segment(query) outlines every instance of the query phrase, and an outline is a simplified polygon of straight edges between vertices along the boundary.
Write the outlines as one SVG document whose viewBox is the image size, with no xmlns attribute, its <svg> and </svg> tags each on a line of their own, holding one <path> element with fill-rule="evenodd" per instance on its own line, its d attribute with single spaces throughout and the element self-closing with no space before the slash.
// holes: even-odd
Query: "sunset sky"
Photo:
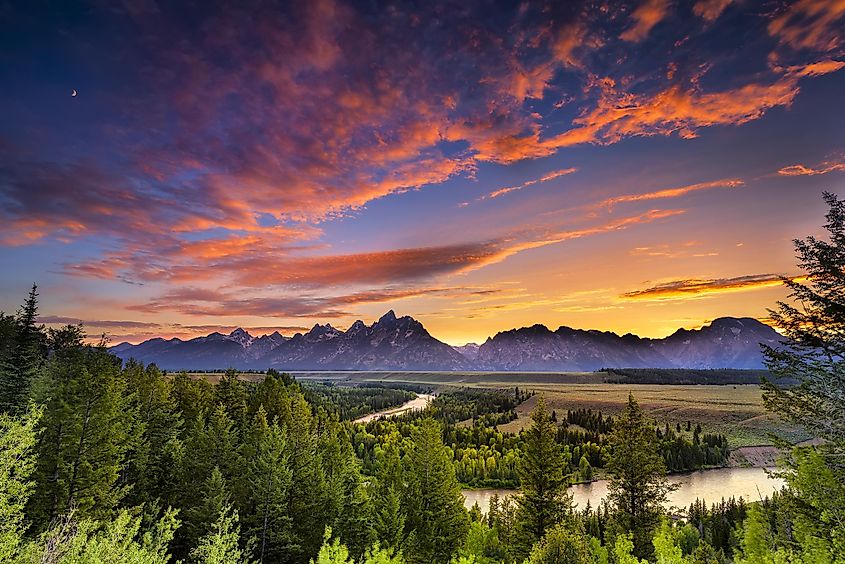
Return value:
<svg viewBox="0 0 845 564">
<path fill-rule="evenodd" d="M 138 0 L 57 3 L 33 0 L 0 4 L 0 310 L 13 313 L 34 281 L 40 285 L 42 322 L 84 322 L 88 332 L 136 342 L 155 336 L 186 338 L 241 326 L 258 335 L 278 329 L 286 336 L 325 321 L 343 329 L 359 318 L 370 323 L 388 309 L 419 319 L 433 335 L 453 345 L 482 340 L 500 330 L 538 323 L 661 336 L 726 315 L 763 318 L 783 293 L 777 276 L 798 274 L 790 240 L 821 231 L 824 189 L 845 196 L 845 0 L 753 1 L 730 0 L 602 2 L 345 2 L 326 0 L 290 3 Z"/>
</svg>

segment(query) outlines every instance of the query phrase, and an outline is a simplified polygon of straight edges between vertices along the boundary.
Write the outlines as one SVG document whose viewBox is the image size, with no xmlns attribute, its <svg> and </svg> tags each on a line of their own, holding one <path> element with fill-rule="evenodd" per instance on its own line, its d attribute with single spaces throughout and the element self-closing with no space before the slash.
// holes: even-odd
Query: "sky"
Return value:
<svg viewBox="0 0 845 564">
<path fill-rule="evenodd" d="M 42 321 L 51 325 L 82 321 L 89 334 L 136 342 L 156 336 L 186 338 L 241 326 L 258 335 L 278 329 L 287 336 L 324 322 L 343 329 L 359 318 L 370 324 L 388 309 L 419 319 L 434 336 L 451 344 L 480 342 L 499 331 L 539 323 L 659 337 L 724 316 L 767 317 L 767 309 L 786 296 L 778 277 L 798 275 L 791 240 L 820 232 L 824 214 L 823 190 L 845 196 L 845 1 L 636 0 L 632 2 L 343 2 L 99 0 L 60 3 L 30 0 L 0 3 L 0 308 L 13 313 L 35 281 L 39 286 Z"/>
</svg>

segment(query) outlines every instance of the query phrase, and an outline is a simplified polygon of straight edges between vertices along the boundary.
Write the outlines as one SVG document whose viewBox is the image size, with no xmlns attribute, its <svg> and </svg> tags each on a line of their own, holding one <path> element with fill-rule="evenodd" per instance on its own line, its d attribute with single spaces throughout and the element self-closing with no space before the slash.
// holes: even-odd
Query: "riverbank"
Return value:
<svg viewBox="0 0 845 564">
<path fill-rule="evenodd" d="M 367 423 L 376 419 L 392 417 L 415 411 L 420 411 L 426 408 L 435 397 L 431 394 L 418 394 L 415 398 L 404 403 L 400 406 L 376 412 L 366 415 L 354 420 L 355 423 Z"/>
<path fill-rule="evenodd" d="M 682 509 L 688 507 L 697 499 L 703 499 L 708 504 L 732 497 L 741 497 L 748 501 L 758 501 L 783 487 L 784 481 L 768 474 L 769 468 L 717 468 L 668 476 L 670 483 L 678 484 L 678 489 L 671 493 L 665 507 Z M 608 480 L 598 480 L 570 486 L 569 491 L 578 509 L 582 509 L 589 503 L 591 507 L 597 507 L 608 495 Z M 465 506 L 470 509 L 476 502 L 485 514 L 489 509 L 490 499 L 495 495 L 501 498 L 515 494 L 515 489 L 492 488 L 484 489 L 462 490 Z"/>
<path fill-rule="evenodd" d="M 769 468 L 775 466 L 779 458 L 783 455 L 783 451 L 777 447 L 772 445 L 755 445 L 736 448 L 729 453 L 728 464 L 729 467 L 752 468 Z"/>
</svg>

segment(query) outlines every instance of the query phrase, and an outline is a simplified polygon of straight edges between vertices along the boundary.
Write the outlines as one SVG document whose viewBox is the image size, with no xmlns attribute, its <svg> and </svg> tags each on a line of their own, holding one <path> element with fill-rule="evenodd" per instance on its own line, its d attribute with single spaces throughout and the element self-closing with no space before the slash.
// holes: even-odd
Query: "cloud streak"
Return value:
<svg viewBox="0 0 845 564">
<path fill-rule="evenodd" d="M 639 300 L 654 301 L 695 299 L 721 293 L 754 290 L 775 287 L 783 285 L 783 280 L 781 276 L 773 274 L 758 274 L 730 278 L 714 279 L 700 279 L 696 278 L 675 280 L 659 284 L 643 289 L 624 293 L 619 297 L 628 300 Z M 797 277 L 792 279 L 800 282 L 803 278 Z"/>
<path fill-rule="evenodd" d="M 612 197 L 604 200 L 598 204 L 598 207 L 612 207 L 621 203 L 629 203 L 682 197 L 691 193 L 719 188 L 736 188 L 744 185 L 744 181 L 740 179 L 724 179 L 715 181 L 699 183 L 677 187 L 636 194 L 628 194 Z"/>
<path fill-rule="evenodd" d="M 806 166 L 802 164 L 797 164 L 784 167 L 778 170 L 778 175 L 785 176 L 809 176 L 824 175 L 832 172 L 845 171 L 845 160 L 839 159 L 826 161 L 814 166 Z"/>
<path fill-rule="evenodd" d="M 577 172 L 577 168 L 571 167 L 563 169 L 556 170 L 546 174 L 539 178 L 526 181 L 518 185 L 497 189 L 479 198 L 479 200 L 494 199 L 505 195 L 537 184 L 542 183 L 567 175 Z"/>
</svg>

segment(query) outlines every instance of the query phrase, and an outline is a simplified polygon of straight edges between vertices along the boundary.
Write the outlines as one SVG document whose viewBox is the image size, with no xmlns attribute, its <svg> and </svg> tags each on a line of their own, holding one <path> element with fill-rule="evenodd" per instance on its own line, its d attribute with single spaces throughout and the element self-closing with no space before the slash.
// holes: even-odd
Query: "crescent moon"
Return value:
<svg viewBox="0 0 845 564">
<path fill-rule="evenodd" d="M 77 92 L 74 88 L 72 91 L 72 97 L 77 97 Z"/>
</svg>

